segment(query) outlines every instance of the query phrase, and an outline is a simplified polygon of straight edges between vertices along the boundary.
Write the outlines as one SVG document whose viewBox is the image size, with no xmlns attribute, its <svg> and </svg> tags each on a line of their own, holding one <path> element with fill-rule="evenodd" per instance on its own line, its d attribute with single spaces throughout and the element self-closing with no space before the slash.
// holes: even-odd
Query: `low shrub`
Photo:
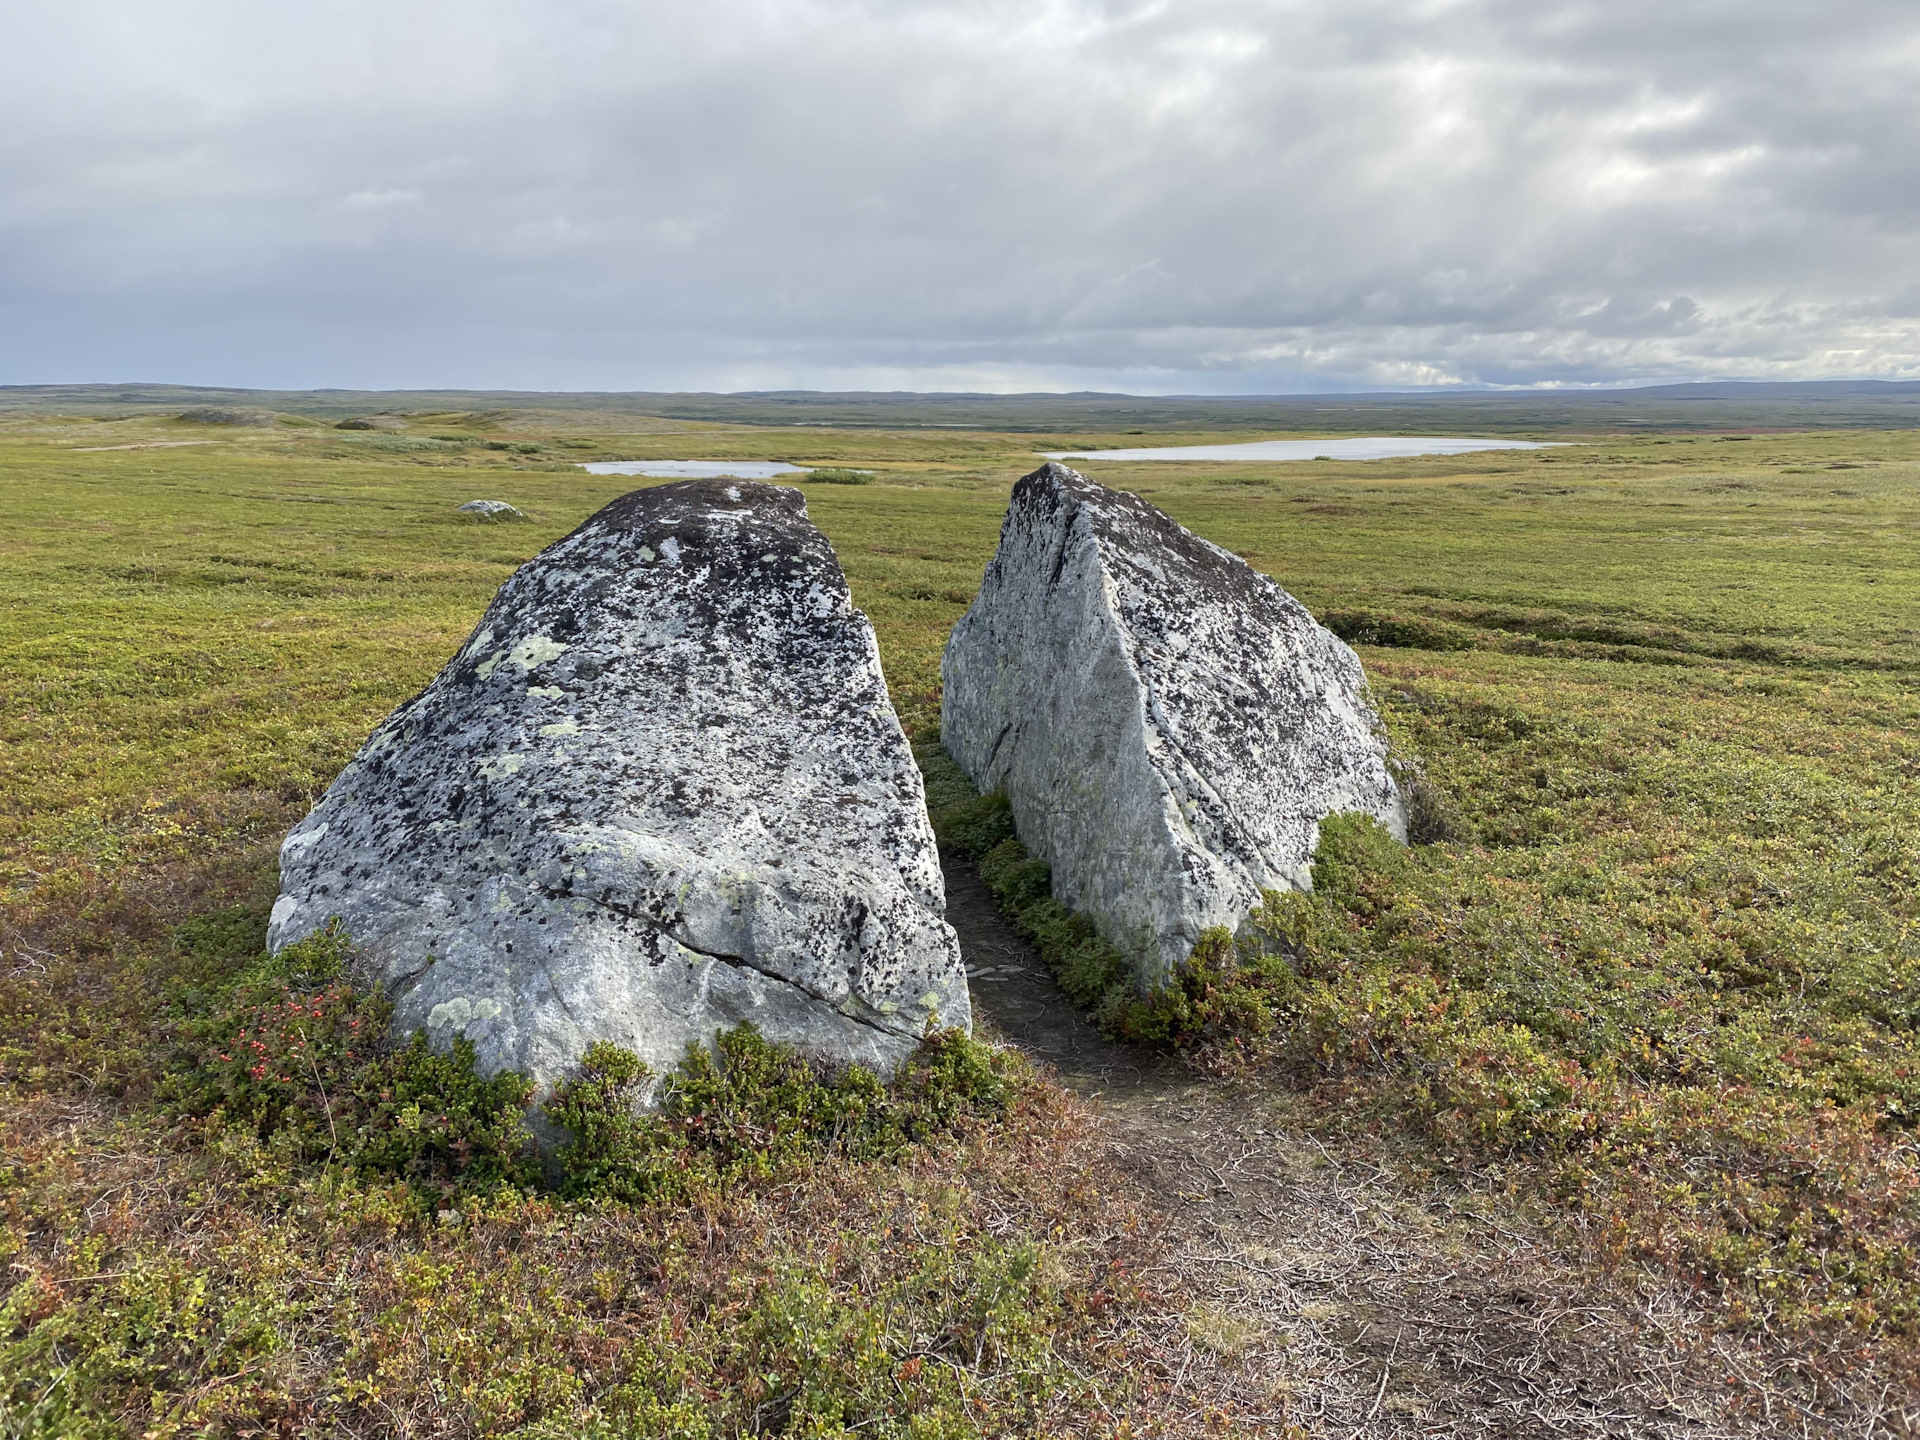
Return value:
<svg viewBox="0 0 1920 1440">
<path fill-rule="evenodd" d="M 277 417 L 273 412 L 259 409 L 205 406 L 191 408 L 180 413 L 176 418 L 183 423 L 207 425 L 270 428 L 276 424 Z"/>
<path fill-rule="evenodd" d="M 1498 1174 L 1575 1213 L 1620 1257 L 1653 1260 L 1710 1293 L 1733 1320 L 1920 1335 L 1920 1169 L 1909 1136 L 1920 1098 L 1905 1036 L 1913 1025 L 1899 985 L 1849 1003 L 1885 1021 L 1821 1014 L 1804 977 L 1783 984 L 1780 967 L 1809 961 L 1790 945 L 1813 932 L 1769 920 L 1778 897 L 1751 883 L 1743 907 L 1704 909 L 1691 888 L 1641 886 L 1631 866 L 1453 846 L 1408 849 L 1369 816 L 1337 815 L 1322 821 L 1309 893 L 1269 892 L 1236 936 L 1211 930 L 1159 989 L 1137 995 L 1088 923 L 1048 897 L 1049 873 L 1015 839 L 1004 799 L 978 796 L 943 751 L 920 750 L 941 840 L 975 858 L 989 890 L 1058 976 L 1063 990 L 1118 1037 L 1177 1052 L 1203 1073 L 1267 1076 L 1313 1092 L 1329 1116 L 1395 1126 L 1424 1140 L 1439 1164 Z M 1516 716 L 1473 716 L 1491 745 L 1516 732 Z M 1877 876 L 1883 850 L 1862 850 L 1858 865 Z M 1447 827 L 1472 828 L 1449 804 Z"/>
<path fill-rule="evenodd" d="M 587 1050 L 579 1076 L 562 1084 L 544 1107 L 546 1118 L 569 1134 L 555 1155 L 561 1194 L 572 1198 L 601 1196 L 642 1204 L 717 1189 L 743 1177 L 765 1178 L 797 1163 L 834 1153 L 858 1160 L 887 1160 L 970 1117 L 1003 1110 L 1012 1089 L 1011 1061 L 954 1030 L 932 1034 L 890 1087 L 860 1065 L 829 1070 L 763 1038 L 750 1023 L 719 1035 L 713 1048 L 692 1047 L 678 1069 L 659 1084 L 658 1110 L 642 1110 L 656 1077 L 632 1052 L 601 1042 Z"/>
<path fill-rule="evenodd" d="M 1461 651 L 1475 648 L 1475 633 L 1466 627 L 1427 617 L 1359 610 L 1330 609 L 1318 616 L 1322 623 L 1336 635 L 1351 644 L 1439 651 Z"/>
<path fill-rule="evenodd" d="M 895 1159 L 912 1144 L 1003 1109 L 1018 1081 L 1013 1060 L 952 1031 L 931 1034 L 890 1086 L 859 1065 L 829 1070 L 765 1039 L 749 1024 L 719 1035 L 713 1047 L 693 1046 L 677 1069 L 660 1082 L 634 1053 L 603 1041 L 587 1050 L 579 1075 L 560 1084 L 541 1108 L 542 1120 L 563 1133 L 548 1176 L 535 1154 L 526 1118 L 533 1087 L 515 1072 L 479 1076 L 470 1041 L 436 1052 L 419 1033 L 398 1043 L 390 1037 L 391 1005 L 380 993 L 354 985 L 345 937 L 329 930 L 265 956 L 256 953 L 224 980 L 216 972 L 258 938 L 257 915 L 239 911 L 183 926 L 168 1018 L 174 1053 L 160 1092 L 173 1109 L 217 1134 L 242 1132 L 292 1163 L 317 1163 L 404 1186 L 423 1209 L 506 1188 L 554 1186 L 567 1198 L 603 1197 L 638 1204 L 714 1190 L 832 1152 L 858 1160 Z"/>
<path fill-rule="evenodd" d="M 489 1078 L 475 1074 L 471 1042 L 459 1040 L 450 1054 L 432 1051 L 421 1034 L 397 1045 L 390 1038 L 391 1005 L 380 993 L 355 986 L 349 977 L 350 950 L 342 936 L 331 930 L 255 959 L 225 984 L 176 992 L 169 1017 L 175 1056 L 160 1093 L 179 1113 L 206 1122 L 214 1131 L 245 1130 L 294 1162 L 325 1162 L 360 1174 L 402 1180 L 427 1201 L 527 1182 L 534 1175 L 523 1114 L 532 1090 L 524 1078 L 509 1071 Z M 189 946 L 232 948 L 231 920 L 198 926 Z"/>
</svg>

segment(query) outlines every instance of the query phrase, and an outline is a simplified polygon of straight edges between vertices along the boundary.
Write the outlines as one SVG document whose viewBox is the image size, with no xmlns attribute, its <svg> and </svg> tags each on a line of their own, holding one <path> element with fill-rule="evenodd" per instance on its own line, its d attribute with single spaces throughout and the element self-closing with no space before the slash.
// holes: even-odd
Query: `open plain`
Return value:
<svg viewBox="0 0 1920 1440">
<path fill-rule="evenodd" d="M 1579 408 L 1498 423 L 1555 449 L 1359 462 L 1101 464 L 1098 449 L 1259 438 L 1167 405 L 1101 430 L 1101 411 L 927 420 L 643 416 L 609 406 L 404 409 L 361 431 L 318 405 L 267 426 L 209 425 L 95 399 L 0 418 L 0 1434 L 408 1435 L 1910 1434 L 1920 1427 L 1920 691 L 1920 431 L 1744 425 L 1606 426 Z M 274 848 L 383 716 L 435 675 L 513 568 L 639 481 L 577 465 L 631 459 L 789 461 L 826 470 L 797 482 L 877 631 L 892 698 L 916 742 L 938 738 L 940 651 L 991 557 L 1010 485 L 1052 449 L 1275 577 L 1358 649 L 1398 756 L 1422 780 L 1420 843 L 1396 858 L 1354 842 L 1290 915 L 1285 976 L 1200 975 L 1157 1047 L 1117 1043 L 1078 1017 L 955 847 L 949 890 L 981 1013 L 1018 1075 L 1013 1101 L 886 1156 L 808 1150 L 653 1203 L 572 1197 L 532 1182 L 431 1197 L 180 1103 L 182 1006 L 254 960 L 275 886 Z M 524 523 L 456 514 L 471 499 L 508 501 Z"/>
</svg>

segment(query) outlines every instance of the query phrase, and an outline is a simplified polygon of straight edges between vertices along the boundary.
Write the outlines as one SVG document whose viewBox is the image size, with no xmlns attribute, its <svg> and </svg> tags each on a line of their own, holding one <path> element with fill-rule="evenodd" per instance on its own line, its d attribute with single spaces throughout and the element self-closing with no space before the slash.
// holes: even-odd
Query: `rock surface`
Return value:
<svg viewBox="0 0 1920 1440">
<path fill-rule="evenodd" d="M 1225 550 L 1193 535 L 1139 497 L 1103 488 L 1063 465 L 1050 463 L 1019 481 L 977 600 L 954 630 L 943 659 L 943 741 L 982 791 L 1006 793 L 1022 843 L 1052 866 L 1054 897 L 1091 918 L 1099 932 L 1131 959 L 1143 989 L 1161 980 L 1211 926 L 1238 927 L 1266 889 L 1307 889 L 1320 818 L 1335 812 L 1370 812 L 1404 840 L 1405 814 L 1356 656 L 1288 593 Z"/>
<path fill-rule="evenodd" d="M 420 695 L 391 714 L 284 844 L 269 943 L 276 949 L 339 918 L 397 1001 L 396 1027 L 473 1041 L 482 1070 L 517 1069 L 545 1086 L 569 1072 L 592 1041 L 613 1040 L 663 1072 L 720 1028 L 751 1020 L 771 1039 L 887 1072 L 912 1051 L 927 1024 L 969 1026 L 969 1001 L 918 771 L 884 685 L 874 634 L 797 490 L 745 481 L 697 480 L 632 492 L 524 565 L 502 588 L 464 649 Z"/>
<path fill-rule="evenodd" d="M 524 520 L 526 516 L 521 510 L 507 502 L 494 500 L 476 499 L 455 507 L 458 513 L 470 514 L 482 519 Z"/>
</svg>

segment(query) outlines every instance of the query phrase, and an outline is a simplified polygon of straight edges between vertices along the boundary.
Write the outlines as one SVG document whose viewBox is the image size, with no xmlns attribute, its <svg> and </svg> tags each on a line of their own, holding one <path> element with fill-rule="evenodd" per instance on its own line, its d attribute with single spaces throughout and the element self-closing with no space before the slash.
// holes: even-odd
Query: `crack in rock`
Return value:
<svg viewBox="0 0 1920 1440">
<path fill-rule="evenodd" d="M 597 899 L 579 896 L 567 891 L 542 891 L 546 898 L 557 901 L 578 900 L 646 926 L 658 936 L 687 952 L 718 963 L 749 971 L 797 990 L 811 999 L 830 1005 L 834 1003 L 831 998 L 744 955 L 704 949 L 690 939 L 685 921 L 663 924 L 655 918 L 605 897 Z M 845 1018 L 890 1036 L 913 1034 L 903 1028 L 881 1025 L 861 1014 L 848 1012 L 843 1003 L 837 1010 Z"/>
</svg>

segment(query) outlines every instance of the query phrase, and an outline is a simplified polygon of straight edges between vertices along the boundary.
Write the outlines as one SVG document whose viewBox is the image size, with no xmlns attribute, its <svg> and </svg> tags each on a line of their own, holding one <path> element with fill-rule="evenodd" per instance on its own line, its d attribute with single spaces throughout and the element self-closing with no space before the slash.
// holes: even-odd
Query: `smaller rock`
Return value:
<svg viewBox="0 0 1920 1440">
<path fill-rule="evenodd" d="M 528 517 L 516 507 L 503 501 L 475 499 L 457 507 L 457 513 L 470 514 L 482 519 L 523 520 Z"/>
<path fill-rule="evenodd" d="M 1345 811 L 1370 814 L 1404 840 L 1407 816 L 1357 656 L 1286 591 L 1237 556 L 1191 533 L 1139 497 L 1101 486 L 1063 465 L 1049 463 L 1016 484 L 998 548 L 973 604 L 954 629 L 943 659 L 942 737 L 948 751 L 982 791 L 1005 793 L 1022 843 L 1050 867 L 1054 898 L 1089 917 L 1100 935 L 1132 960 L 1143 993 L 1165 981 L 1209 927 L 1238 929 L 1268 889 L 1308 889 L 1321 819 Z"/>
</svg>

